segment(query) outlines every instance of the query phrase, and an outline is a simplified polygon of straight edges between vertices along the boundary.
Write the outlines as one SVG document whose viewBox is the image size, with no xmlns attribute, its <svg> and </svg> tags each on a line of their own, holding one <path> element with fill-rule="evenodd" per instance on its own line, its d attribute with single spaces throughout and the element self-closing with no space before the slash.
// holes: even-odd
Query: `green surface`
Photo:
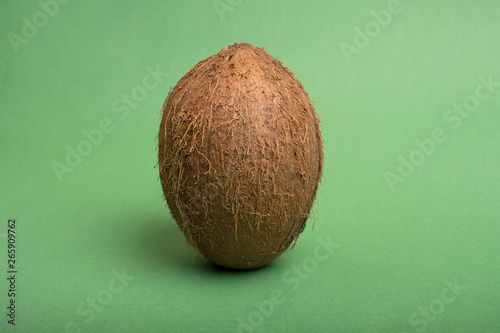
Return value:
<svg viewBox="0 0 500 333">
<path fill-rule="evenodd" d="M 35 332 L 114 332 L 381 332 L 500 332 L 500 278 L 500 62 L 500 6 L 497 1 L 355 1 L 148 1 L 74 1 L 56 6 L 44 0 L 40 2 L 4 2 L 0 12 L 1 46 L 0 195 L 0 319 L 0 331 Z M 295 249 L 263 269 L 243 273 L 217 269 L 193 255 L 164 204 L 157 174 L 155 144 L 161 107 L 168 92 L 191 66 L 234 42 L 247 42 L 260 46 L 293 70 L 313 99 L 321 119 L 325 146 L 325 172 L 315 208 L 319 224 L 310 220 Z M 16 326 L 8 325 L 7 219 L 16 219 Z M 67 162 L 68 149 L 85 153 L 81 160 L 73 155 Z M 68 166 L 57 177 L 53 162 Z"/>
</svg>

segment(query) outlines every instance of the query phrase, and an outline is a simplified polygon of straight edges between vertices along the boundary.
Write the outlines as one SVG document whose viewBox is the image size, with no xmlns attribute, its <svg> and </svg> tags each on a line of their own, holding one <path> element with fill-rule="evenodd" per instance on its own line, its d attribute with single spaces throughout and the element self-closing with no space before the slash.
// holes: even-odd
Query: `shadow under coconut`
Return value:
<svg viewBox="0 0 500 333">
<path fill-rule="evenodd" d="M 243 269 L 237 269 L 226 267 L 211 263 L 207 263 L 209 267 L 205 270 L 207 270 L 213 273 L 222 274 L 247 274 L 261 272 L 263 271 L 272 269 L 275 263 L 271 262 L 266 265 L 265 266 L 254 269 L 249 270 Z"/>
<path fill-rule="evenodd" d="M 174 221 L 170 221 L 167 219 L 162 219 L 162 221 L 157 223 L 153 223 L 143 228 L 143 229 L 139 236 L 141 240 L 140 243 L 148 245 L 146 246 L 138 247 L 136 250 L 149 259 L 154 261 L 161 266 L 170 266 L 174 265 L 183 268 L 190 269 L 191 260 L 193 251 L 189 249 L 189 248 L 184 237 L 178 228 Z"/>
<path fill-rule="evenodd" d="M 154 260 L 161 266 L 176 266 L 187 271 L 218 275 L 230 275 L 253 274 L 271 269 L 276 264 L 272 262 L 263 267 L 251 270 L 234 269 L 217 265 L 206 261 L 198 255 L 195 255 L 194 249 L 188 244 L 186 239 L 178 227 L 174 220 L 166 219 L 162 219 L 162 222 L 150 223 L 141 227 L 141 231 L 136 234 L 139 239 L 133 243 L 139 245 L 133 251 L 140 256 L 147 257 L 149 261 Z"/>
</svg>

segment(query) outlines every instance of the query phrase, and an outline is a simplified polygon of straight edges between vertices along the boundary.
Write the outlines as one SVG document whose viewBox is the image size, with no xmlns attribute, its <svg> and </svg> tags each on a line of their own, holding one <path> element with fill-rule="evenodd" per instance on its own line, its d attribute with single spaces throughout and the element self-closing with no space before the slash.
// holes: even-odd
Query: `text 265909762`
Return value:
<svg viewBox="0 0 500 333">
<path fill-rule="evenodd" d="M 15 326 L 16 316 L 16 276 L 17 272 L 16 267 L 16 232 L 15 234 L 16 220 L 14 219 L 9 219 L 8 221 L 7 238 L 8 236 L 7 247 L 7 254 L 8 258 L 7 260 L 8 266 L 7 275 L 7 279 L 9 282 L 9 287 L 8 292 L 9 302 L 7 307 L 7 311 L 8 323 Z"/>
</svg>

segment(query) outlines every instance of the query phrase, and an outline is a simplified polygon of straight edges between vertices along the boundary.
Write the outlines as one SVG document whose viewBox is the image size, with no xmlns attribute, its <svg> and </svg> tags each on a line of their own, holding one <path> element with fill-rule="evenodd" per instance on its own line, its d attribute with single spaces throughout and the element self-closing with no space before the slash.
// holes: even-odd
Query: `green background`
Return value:
<svg viewBox="0 0 500 333">
<path fill-rule="evenodd" d="M 0 195 L 0 332 L 65 332 L 68 325 L 82 332 L 374 332 L 499 332 L 500 212 L 500 86 L 483 87 L 479 78 L 500 82 L 500 6 L 497 1 L 401 1 L 394 14 L 384 16 L 392 1 L 228 1 L 74 1 L 56 6 L 47 0 L 40 2 L 3 1 L 0 12 L 1 46 Z M 262 47 L 293 70 L 310 95 L 321 118 L 325 152 L 325 171 L 315 208 L 317 223 L 311 218 L 295 249 L 262 269 L 245 272 L 218 269 L 194 255 L 165 206 L 155 164 L 159 112 L 169 90 L 192 65 L 237 41 Z M 7 324 L 7 219 L 16 218 L 17 256 L 17 319 L 15 328 Z M 52 163 L 66 164 L 67 149 L 86 148 L 84 131 L 97 130 L 104 118 L 112 127 L 91 151 L 58 179 Z M 140 96 L 142 82 L 158 66 L 162 73 L 155 88 Z M 462 117 L 452 109 L 454 104 L 475 103 L 475 110 Z M 433 130 L 441 129 L 446 139 L 430 146 Z M 417 166 L 407 170 L 399 164 L 411 157 Z M 341 48 L 358 44 L 357 52 L 346 56 Z M 415 140 L 428 144 L 428 156 L 420 152 Z M 328 252 L 319 245 L 328 241 L 336 244 Z M 134 91 L 140 100 L 124 103 Z M 129 278 L 120 284 L 115 276 L 123 273 Z M 364 40 L 357 29 L 371 29 Z M 88 304 L 96 298 L 96 309 Z"/>
</svg>

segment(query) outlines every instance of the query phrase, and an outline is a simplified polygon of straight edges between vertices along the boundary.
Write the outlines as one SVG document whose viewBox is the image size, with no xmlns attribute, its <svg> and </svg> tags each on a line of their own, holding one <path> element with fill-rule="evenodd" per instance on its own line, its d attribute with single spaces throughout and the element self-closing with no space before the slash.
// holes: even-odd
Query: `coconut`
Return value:
<svg viewBox="0 0 500 333">
<path fill-rule="evenodd" d="M 283 253 L 297 238 L 304 229 L 314 201 L 323 168 L 323 145 L 318 116 L 306 91 L 290 70 L 264 50 L 246 43 L 237 43 L 228 46 L 192 67 L 169 93 L 162 109 L 162 116 L 158 138 L 159 173 L 164 196 L 172 215 L 188 241 L 203 258 L 218 265 L 239 269 L 254 269 L 265 265 Z"/>
</svg>

